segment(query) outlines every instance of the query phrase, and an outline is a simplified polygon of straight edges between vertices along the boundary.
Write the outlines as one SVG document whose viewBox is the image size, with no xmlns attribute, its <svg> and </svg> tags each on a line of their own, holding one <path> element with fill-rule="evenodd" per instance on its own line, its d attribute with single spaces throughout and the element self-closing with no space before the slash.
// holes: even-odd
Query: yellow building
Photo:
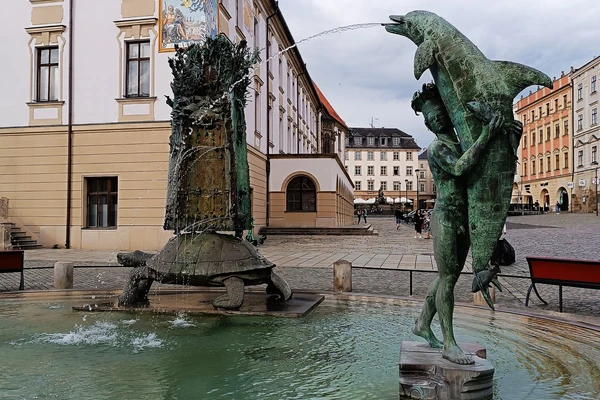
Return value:
<svg viewBox="0 0 600 400">
<path fill-rule="evenodd" d="M 313 83 L 298 49 L 281 52 L 295 43 L 275 0 L 204 1 L 202 10 L 193 10 L 195 3 L 172 0 L 103 0 L 100 8 L 96 2 L 64 2 L 60 0 L 26 0 L 13 4 L 10 18 L 0 26 L 0 36 L 11 39 L 11 59 L 0 66 L 0 85 L 8 95 L 0 99 L 0 175 L 0 196 L 8 200 L 7 219 L 26 230 L 47 248 L 57 244 L 61 247 L 93 249 L 160 249 L 172 233 L 163 229 L 170 132 L 170 109 L 165 102 L 165 95 L 171 96 L 169 60 L 175 44 L 184 45 L 190 41 L 201 42 L 205 36 L 223 33 L 233 41 L 247 40 L 249 47 L 261 49 L 260 60 L 255 67 L 250 98 L 246 109 L 247 139 L 255 230 L 274 224 L 294 225 L 294 221 L 313 221 L 315 226 L 338 226 L 350 222 L 353 184 L 339 161 L 343 159 L 345 131 L 341 125 L 325 130 L 323 122 L 332 119 Z M 289 185 L 303 179 L 312 184 L 312 190 L 290 193 L 308 208 L 290 208 L 288 201 L 283 216 L 270 217 L 279 205 L 279 193 L 288 193 Z M 314 161 L 326 164 L 326 173 L 316 169 L 324 167 Z M 325 142 L 328 154 L 321 154 Z"/>
</svg>

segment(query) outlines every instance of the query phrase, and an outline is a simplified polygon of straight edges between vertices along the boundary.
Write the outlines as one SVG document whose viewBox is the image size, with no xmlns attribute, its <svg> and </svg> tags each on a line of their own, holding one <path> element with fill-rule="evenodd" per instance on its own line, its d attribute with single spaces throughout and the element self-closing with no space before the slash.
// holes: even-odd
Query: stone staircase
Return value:
<svg viewBox="0 0 600 400">
<path fill-rule="evenodd" d="M 261 228 L 259 234 L 268 236 L 271 235 L 325 235 L 378 235 L 378 231 L 374 229 L 370 223 L 366 225 L 354 225 L 342 227 L 308 227 L 304 228 L 292 227 L 271 227 L 267 228 L 265 227 Z"/>
<path fill-rule="evenodd" d="M 5 222 L 1 224 L 8 227 L 7 228 L 10 234 L 10 238 L 13 249 L 17 250 L 40 249 L 42 248 L 42 245 L 37 243 L 37 240 L 34 239 L 15 224 L 10 222 Z"/>
</svg>

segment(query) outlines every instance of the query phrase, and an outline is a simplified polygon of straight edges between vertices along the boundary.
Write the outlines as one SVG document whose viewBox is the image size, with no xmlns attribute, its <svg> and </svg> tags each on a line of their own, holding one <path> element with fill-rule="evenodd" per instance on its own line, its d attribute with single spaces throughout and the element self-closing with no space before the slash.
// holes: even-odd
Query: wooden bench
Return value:
<svg viewBox="0 0 600 400">
<path fill-rule="evenodd" d="M 565 286 L 596 289 L 600 289 L 600 261 L 569 259 L 562 259 L 539 257 L 526 257 L 529 267 L 531 280 L 531 284 L 527 292 L 525 304 L 528 307 L 529 298 L 532 288 L 537 296 L 544 304 L 548 303 L 542 299 L 537 290 L 536 283 L 542 284 L 559 285 L 559 311 L 563 312 L 562 301 L 562 287 Z"/>
<path fill-rule="evenodd" d="M 0 253 L 0 273 L 9 273 L 20 272 L 20 283 L 19 290 L 24 290 L 24 250 L 2 250 Z"/>
</svg>

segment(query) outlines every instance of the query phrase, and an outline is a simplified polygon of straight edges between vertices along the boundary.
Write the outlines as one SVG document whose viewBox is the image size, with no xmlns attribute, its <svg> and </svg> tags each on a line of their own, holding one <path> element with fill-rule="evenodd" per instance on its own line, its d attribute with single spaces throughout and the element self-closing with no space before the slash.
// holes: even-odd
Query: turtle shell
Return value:
<svg viewBox="0 0 600 400">
<path fill-rule="evenodd" d="M 274 268 L 275 264 L 269 261 L 263 256 L 248 242 L 237 238 L 231 235 L 214 233 L 188 233 L 171 238 L 167 243 L 146 265 L 160 273 L 194 276 L 209 279 L 218 275 L 240 273 L 262 269 Z"/>
</svg>

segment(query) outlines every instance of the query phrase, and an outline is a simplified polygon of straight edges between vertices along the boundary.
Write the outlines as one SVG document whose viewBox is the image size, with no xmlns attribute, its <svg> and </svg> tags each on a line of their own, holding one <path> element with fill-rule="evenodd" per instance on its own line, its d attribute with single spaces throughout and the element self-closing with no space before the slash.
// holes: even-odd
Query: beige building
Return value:
<svg viewBox="0 0 600 400">
<path fill-rule="evenodd" d="M 4 149 L 0 157 L 0 196 L 8 199 L 7 219 L 26 230 L 45 247 L 54 246 L 90 249 L 160 249 L 172 233 L 163 230 L 170 129 L 170 109 L 165 102 L 165 95 L 171 96 L 171 72 L 168 65 L 175 43 L 202 42 L 204 37 L 221 33 L 235 42 L 245 39 L 250 47 L 261 49 L 260 60 L 255 67 L 246 113 L 248 158 L 250 166 L 253 212 L 256 230 L 271 224 L 336 226 L 351 221 L 353 184 L 339 160 L 344 158 L 344 124 L 332 124 L 333 116 L 317 91 L 298 49 L 281 52 L 295 43 L 275 0 L 210 0 L 203 2 L 204 10 L 193 10 L 195 2 L 168 0 L 104 0 L 99 8 L 96 2 L 52 0 L 24 0 L 11 5 L 11 17 L 0 26 L 0 36 L 11 39 L 10 61 L 0 65 L 0 85 L 9 96 L 0 97 L 0 148 Z M 281 205 L 281 193 L 285 193 L 286 201 Z M 327 154 L 321 154 L 325 143 Z"/>
<path fill-rule="evenodd" d="M 598 150 L 600 146 L 600 125 L 598 125 L 598 112 L 600 108 L 597 82 L 600 77 L 600 57 L 596 57 L 588 63 L 572 72 L 572 79 L 574 98 L 573 114 L 574 128 L 574 174 L 573 207 L 574 211 L 595 212 L 598 206 L 597 191 L 600 187 L 598 180 L 599 171 Z"/>
<path fill-rule="evenodd" d="M 429 167 L 427 147 L 418 157 L 419 169 L 418 173 L 419 191 L 419 204 L 420 208 L 425 209 L 433 208 L 435 204 L 435 200 L 437 196 L 437 191 L 433 176 Z"/>
<path fill-rule="evenodd" d="M 418 155 L 420 148 L 412 136 L 396 128 L 350 128 L 346 146 L 346 153 L 345 166 L 354 184 L 354 198 L 366 200 L 377 197 L 379 189 L 383 190 L 385 197 L 397 198 L 405 197 L 415 202 L 417 193 L 417 170 L 419 165 Z"/>
<path fill-rule="evenodd" d="M 515 105 L 515 113 L 523 124 L 523 133 L 520 145 L 520 156 L 518 170 L 520 181 L 516 181 L 513 190 L 513 202 L 527 204 L 529 208 L 536 204 L 547 211 L 554 208 L 557 202 L 563 211 L 570 210 L 572 171 L 572 140 L 571 111 L 572 107 L 571 74 L 562 74 L 562 76 L 553 80 L 553 89 L 541 88 L 520 99 Z"/>
</svg>

